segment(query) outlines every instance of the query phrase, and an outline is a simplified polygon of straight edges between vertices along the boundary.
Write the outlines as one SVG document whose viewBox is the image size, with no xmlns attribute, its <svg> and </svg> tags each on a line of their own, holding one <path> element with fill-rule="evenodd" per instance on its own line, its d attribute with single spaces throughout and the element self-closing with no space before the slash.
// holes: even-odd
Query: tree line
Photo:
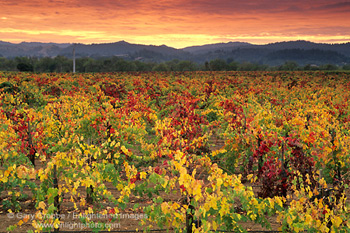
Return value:
<svg viewBox="0 0 350 233">
<path fill-rule="evenodd" d="M 93 58 L 85 57 L 85 58 L 76 58 L 76 72 L 108 72 L 131 71 L 260 71 L 274 71 L 272 70 L 281 71 L 314 70 L 350 70 L 350 64 L 339 66 L 331 64 L 317 65 L 310 64 L 302 66 L 293 61 L 288 61 L 281 65 L 277 66 L 271 66 L 262 64 L 247 62 L 242 62 L 240 63 L 232 60 L 216 59 L 208 61 L 203 64 L 198 64 L 194 62 L 185 60 L 173 60 L 161 63 L 150 62 L 146 62 L 138 60 L 127 60 L 117 57 L 112 57 L 95 59 Z M 11 59 L 0 57 L 0 70 L 3 71 L 51 72 L 65 73 L 73 71 L 73 60 L 62 56 L 58 56 L 53 58 L 49 57 L 38 58 L 34 57 L 18 57 Z"/>
</svg>

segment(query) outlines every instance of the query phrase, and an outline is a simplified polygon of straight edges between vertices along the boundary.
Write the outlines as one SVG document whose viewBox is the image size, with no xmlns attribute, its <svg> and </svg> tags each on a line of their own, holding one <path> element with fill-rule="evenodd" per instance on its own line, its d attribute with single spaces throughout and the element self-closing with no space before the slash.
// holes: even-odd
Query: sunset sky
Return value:
<svg viewBox="0 0 350 233">
<path fill-rule="evenodd" d="M 350 1 L 302 0 L 285 0 L 281 1 L 263 0 L 163 0 L 23 0 L 0 0 L 0 40 L 17 43 L 25 41 L 71 43 L 103 43 L 116 42 L 122 40 L 132 43 L 160 45 L 164 44 L 170 46 L 178 48 L 194 45 L 234 41 L 249 42 L 259 44 L 281 41 L 300 40 L 309 40 L 314 42 L 337 43 L 350 42 Z"/>
</svg>

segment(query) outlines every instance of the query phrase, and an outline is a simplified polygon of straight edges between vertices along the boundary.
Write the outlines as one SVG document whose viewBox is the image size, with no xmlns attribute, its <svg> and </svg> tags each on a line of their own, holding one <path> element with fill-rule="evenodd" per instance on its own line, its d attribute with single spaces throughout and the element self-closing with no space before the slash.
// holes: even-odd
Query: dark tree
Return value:
<svg viewBox="0 0 350 233">
<path fill-rule="evenodd" d="M 18 63 L 17 68 L 19 71 L 24 72 L 33 72 L 34 70 L 33 65 L 26 63 Z"/>
<path fill-rule="evenodd" d="M 210 61 L 209 65 L 211 69 L 211 70 L 216 71 L 224 71 L 228 69 L 228 66 L 225 60 L 221 59 L 216 59 L 211 61 Z"/>
</svg>

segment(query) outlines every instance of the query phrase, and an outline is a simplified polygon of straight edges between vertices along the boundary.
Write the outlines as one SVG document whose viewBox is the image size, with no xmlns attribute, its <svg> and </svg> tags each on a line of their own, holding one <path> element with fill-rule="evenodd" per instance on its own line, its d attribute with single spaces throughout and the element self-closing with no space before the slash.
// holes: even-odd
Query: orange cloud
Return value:
<svg viewBox="0 0 350 233">
<path fill-rule="evenodd" d="M 293 1 L 280 1 L 264 0 L 260 1 L 226 0 L 189 0 L 170 1 L 160 0 L 147 1 L 135 0 L 131 1 L 127 0 L 43 0 L 14 0 L 10 2 L 5 0 L 0 0 L 0 36 L 1 40 L 13 42 L 28 41 L 88 43 L 113 42 L 123 40 L 134 43 L 152 44 L 159 45 L 164 44 L 180 48 L 186 46 L 229 41 L 242 41 L 258 43 L 303 39 L 318 42 L 345 42 L 350 41 L 350 20 L 348 16 L 350 9 L 350 2 L 297 0 Z"/>
</svg>

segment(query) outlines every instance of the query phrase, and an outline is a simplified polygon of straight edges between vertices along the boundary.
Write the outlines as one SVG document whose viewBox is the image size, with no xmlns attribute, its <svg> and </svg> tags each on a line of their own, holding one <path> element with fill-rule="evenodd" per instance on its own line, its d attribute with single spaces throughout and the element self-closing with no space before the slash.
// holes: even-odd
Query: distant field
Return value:
<svg viewBox="0 0 350 233">
<path fill-rule="evenodd" d="M 350 230 L 349 196 L 350 144 L 350 73 L 335 72 L 163 72 L 74 74 L 70 73 L 56 74 L 0 73 L 0 228 L 16 231 L 82 231 L 167 229 L 171 232 L 184 232 L 193 223 L 193 232 L 204 232 L 226 230 L 238 232 L 243 231 L 279 230 L 285 232 L 346 232 Z"/>
</svg>

